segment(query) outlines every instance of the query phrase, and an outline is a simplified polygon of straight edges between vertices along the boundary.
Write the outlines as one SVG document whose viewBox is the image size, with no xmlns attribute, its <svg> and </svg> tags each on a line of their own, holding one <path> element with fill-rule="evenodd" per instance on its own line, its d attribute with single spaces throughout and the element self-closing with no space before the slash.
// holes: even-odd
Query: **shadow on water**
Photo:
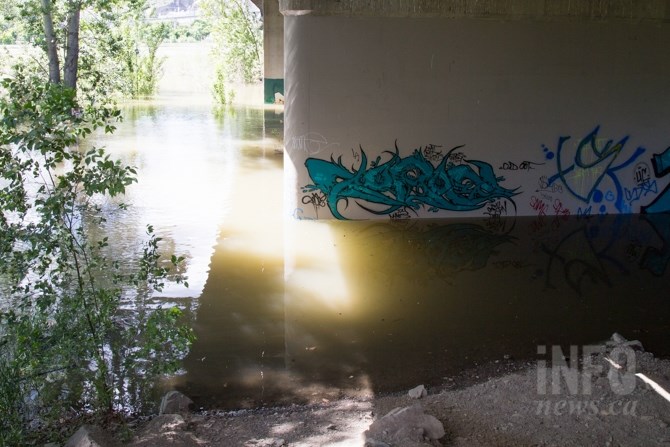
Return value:
<svg viewBox="0 0 670 447">
<path fill-rule="evenodd" d="M 588 344 L 607 338 L 615 331 L 643 341 L 648 349 L 660 356 L 670 355 L 666 340 L 670 322 L 670 303 L 665 294 L 670 246 L 670 216 L 600 216 L 588 218 L 551 219 L 521 218 L 504 222 L 481 219 L 349 222 L 286 222 L 285 259 L 277 259 L 261 274 L 258 269 L 259 260 L 243 252 L 223 254 L 220 242 L 200 304 L 196 326 L 200 338 L 185 364 L 187 374 L 177 383 L 202 406 L 224 408 L 311 402 L 346 396 L 358 397 L 406 389 L 420 383 L 438 385 L 446 377 L 511 356 L 520 360 L 535 360 L 538 345 Z"/>
</svg>

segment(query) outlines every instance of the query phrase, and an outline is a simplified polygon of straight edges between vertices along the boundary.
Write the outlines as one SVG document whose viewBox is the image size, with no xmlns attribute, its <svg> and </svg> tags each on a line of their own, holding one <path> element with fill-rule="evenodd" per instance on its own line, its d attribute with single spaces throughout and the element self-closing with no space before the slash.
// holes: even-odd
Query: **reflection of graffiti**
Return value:
<svg viewBox="0 0 670 447">
<path fill-rule="evenodd" d="M 670 211 L 670 184 L 654 199 L 652 203 L 641 208 L 641 213 L 661 213 Z M 663 177 L 670 172 L 670 146 L 661 154 L 654 154 L 652 161 L 654 172 L 657 178 Z"/>
<path fill-rule="evenodd" d="M 403 158 L 399 154 L 397 146 L 395 152 L 386 151 L 385 154 L 390 154 L 390 159 L 382 162 L 381 156 L 368 165 L 367 156 L 361 147 L 361 160 L 358 169 L 344 167 L 340 156 L 337 161 L 331 157 L 330 161 L 310 157 L 304 162 L 313 184 L 303 187 L 305 193 L 319 190 L 327 197 L 327 204 L 333 216 L 339 219 L 346 219 L 337 208 L 341 200 L 348 206 L 350 199 L 358 199 L 368 203 L 355 202 L 363 209 L 376 215 L 389 215 L 403 208 L 414 211 L 424 208 L 433 213 L 439 210 L 466 211 L 480 209 L 493 200 L 500 198 L 510 198 L 518 193 L 513 190 L 503 188 L 497 183 L 505 178 L 496 176 L 491 165 L 483 161 L 462 159 L 463 163 L 455 163 L 452 155 L 459 146 L 445 154 L 436 166 L 426 158 L 423 151 L 415 150 L 412 155 Z M 380 206 L 380 209 L 372 209 L 374 205 Z"/>
<path fill-rule="evenodd" d="M 450 284 L 457 280 L 459 273 L 484 269 L 497 257 L 507 244 L 516 244 L 517 238 L 508 233 L 504 234 L 489 230 L 483 225 L 481 220 L 456 222 L 436 219 L 414 219 L 409 221 L 374 221 L 358 226 L 344 228 L 363 228 L 359 233 L 346 238 L 348 242 L 357 245 L 356 253 L 360 253 L 361 246 L 374 247 L 383 247 L 384 256 L 375 256 L 373 261 L 364 261 L 367 268 L 389 276 L 389 282 L 395 281 L 402 277 L 414 284 L 420 283 L 425 276 L 430 282 L 436 279 Z M 510 221 L 517 219 L 511 216 Z M 403 267 L 398 269 L 398 263 Z"/>
<path fill-rule="evenodd" d="M 646 269 L 656 276 L 662 276 L 665 272 L 666 267 L 670 259 L 670 214 L 657 213 L 659 214 L 644 215 L 643 218 L 649 222 L 654 230 L 662 240 L 664 245 L 659 249 L 649 246 L 645 251 L 641 263 L 641 267 Z"/>
<path fill-rule="evenodd" d="M 646 150 L 640 146 L 625 161 L 614 167 L 613 162 L 620 156 L 627 141 L 628 135 L 615 144 L 610 140 L 604 141 L 598 138 L 599 125 L 579 142 L 573 154 L 569 153 L 566 143 L 571 137 L 560 137 L 555 155 L 558 172 L 547 181 L 549 186 L 559 179 L 575 197 L 588 204 L 592 202 L 598 203 L 611 198 L 617 210 L 621 212 L 627 211 L 627 206 L 624 202 L 624 196 L 621 184 L 616 174 L 617 171 L 630 165 Z M 604 193 L 598 188 L 605 177 L 609 177 L 617 193 L 609 192 Z M 548 159 L 554 158 L 552 152 L 551 157 L 547 154 Z M 605 211 L 604 204 L 601 208 L 601 212 Z"/>
<path fill-rule="evenodd" d="M 609 278 L 590 240 L 588 228 L 584 226 L 570 233 L 559 242 L 552 250 L 543 245 L 543 251 L 549 255 L 549 259 L 546 272 L 546 286 L 556 288 L 551 282 L 552 270 L 562 267 L 565 281 L 576 292 L 581 295 L 584 281 L 589 278 L 593 284 L 599 281 L 611 285 Z"/>
<path fill-rule="evenodd" d="M 434 261 L 442 273 L 452 273 L 469 270 L 474 271 L 486 267 L 488 261 L 492 254 L 496 253 L 496 248 L 503 243 L 512 243 L 517 239 L 506 234 L 496 234 L 474 223 L 458 223 L 438 226 L 423 234 L 428 254 Z"/>
</svg>

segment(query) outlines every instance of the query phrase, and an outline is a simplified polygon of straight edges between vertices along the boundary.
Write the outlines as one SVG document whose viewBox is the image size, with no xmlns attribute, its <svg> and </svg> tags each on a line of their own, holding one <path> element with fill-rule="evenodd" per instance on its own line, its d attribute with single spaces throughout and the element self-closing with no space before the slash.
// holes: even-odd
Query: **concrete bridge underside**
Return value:
<svg viewBox="0 0 670 447">
<path fill-rule="evenodd" d="M 479 0 L 279 0 L 278 9 L 283 14 L 285 59 L 285 201 L 287 214 L 298 219 L 336 218 L 340 219 L 454 217 L 554 216 L 670 212 L 670 129 L 670 83 L 666 82 L 670 66 L 670 2 L 663 0 L 639 2 L 624 0 Z"/>
</svg>

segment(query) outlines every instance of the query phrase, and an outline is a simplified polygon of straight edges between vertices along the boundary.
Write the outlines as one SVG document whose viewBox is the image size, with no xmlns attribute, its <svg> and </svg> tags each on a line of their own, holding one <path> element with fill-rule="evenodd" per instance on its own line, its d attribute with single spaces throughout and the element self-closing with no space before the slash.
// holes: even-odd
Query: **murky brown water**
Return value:
<svg viewBox="0 0 670 447">
<path fill-rule="evenodd" d="M 191 288 L 169 287 L 161 299 L 185 307 L 198 337 L 184 365 L 184 374 L 166 381 L 206 407 L 231 408 L 315 401 L 347 395 L 358 396 L 441 383 L 442 378 L 507 357 L 535 360 L 538 345 L 592 343 L 618 331 L 629 338 L 638 338 L 657 355 L 670 355 L 666 340 L 670 329 L 667 263 L 670 258 L 670 219 L 666 216 L 594 217 L 583 219 L 449 220 L 358 222 L 283 221 L 282 205 L 282 155 L 274 150 L 282 144 L 270 122 L 279 123 L 281 115 L 257 109 L 238 109 L 217 119 L 204 104 L 185 105 L 180 101 L 132 107 L 119 131 L 106 143 L 110 151 L 139 167 L 140 182 L 132 188 L 127 199 L 133 211 L 113 227 L 119 247 L 134 245 L 148 222 L 167 240 L 166 247 L 187 256 Z"/>
</svg>

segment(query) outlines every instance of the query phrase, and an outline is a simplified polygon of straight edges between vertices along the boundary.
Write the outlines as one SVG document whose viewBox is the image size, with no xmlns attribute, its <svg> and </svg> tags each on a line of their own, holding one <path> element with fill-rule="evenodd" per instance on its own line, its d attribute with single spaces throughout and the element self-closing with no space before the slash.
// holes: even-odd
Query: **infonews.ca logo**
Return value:
<svg viewBox="0 0 670 447">
<path fill-rule="evenodd" d="M 636 362 L 636 352 L 631 346 L 621 345 L 614 348 L 605 357 L 606 347 L 602 345 L 586 345 L 581 347 L 581 357 L 579 346 L 571 345 L 568 357 L 560 346 L 546 346 L 540 345 L 537 349 L 538 356 L 546 358 L 537 361 L 537 394 L 544 397 L 537 400 L 536 414 L 547 416 L 562 416 L 566 415 L 577 416 L 588 414 L 606 416 L 637 416 L 638 401 L 630 398 L 637 385 Z M 593 397 L 595 379 L 604 377 L 606 373 L 607 385 L 616 398 L 608 401 Z M 597 358 L 601 362 L 594 362 Z"/>
</svg>

